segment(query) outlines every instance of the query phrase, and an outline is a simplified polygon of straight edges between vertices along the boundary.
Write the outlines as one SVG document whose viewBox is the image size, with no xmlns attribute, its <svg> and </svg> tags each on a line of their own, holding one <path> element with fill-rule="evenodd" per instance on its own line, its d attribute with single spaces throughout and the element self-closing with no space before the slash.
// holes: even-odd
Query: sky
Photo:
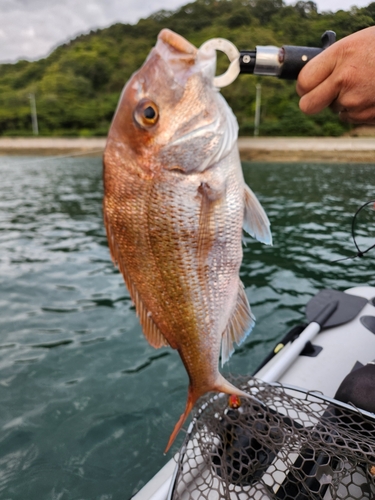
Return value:
<svg viewBox="0 0 375 500">
<path fill-rule="evenodd" d="M 36 60 L 47 55 L 56 47 L 82 33 L 86 33 L 92 29 L 110 26 L 116 22 L 135 23 L 142 17 L 146 17 L 161 9 L 174 10 L 192 0 L 63 0 L 0 0 L 0 63 L 7 62 L 14 62 L 20 59 Z M 319 11 L 336 11 L 340 9 L 349 10 L 352 5 L 360 7 L 366 6 L 373 0 L 315 0 Z M 286 4 L 294 4 L 297 0 L 284 0 Z"/>
</svg>

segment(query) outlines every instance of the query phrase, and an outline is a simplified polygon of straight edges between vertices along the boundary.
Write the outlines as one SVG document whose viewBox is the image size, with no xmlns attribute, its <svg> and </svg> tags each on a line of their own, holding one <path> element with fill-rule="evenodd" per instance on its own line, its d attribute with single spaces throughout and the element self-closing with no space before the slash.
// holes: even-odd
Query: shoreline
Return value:
<svg viewBox="0 0 375 500">
<path fill-rule="evenodd" d="M 251 137 L 239 137 L 238 143 L 241 159 L 245 161 L 278 162 L 297 162 L 306 161 L 310 163 L 330 162 L 333 163 L 375 163 L 375 138 L 369 137 L 276 137 L 261 137 L 257 138 Z"/>
<path fill-rule="evenodd" d="M 325 162 L 340 163 L 346 162 L 375 163 L 375 138 L 369 137 L 258 137 L 239 137 L 238 143 L 241 159 L 245 161 L 278 162 L 294 162 L 307 161 L 313 163 Z M 104 150 L 106 138 L 54 138 L 32 137 L 30 138 L 0 138 L 0 156 L 9 155 L 45 155 L 101 156 Z"/>
</svg>

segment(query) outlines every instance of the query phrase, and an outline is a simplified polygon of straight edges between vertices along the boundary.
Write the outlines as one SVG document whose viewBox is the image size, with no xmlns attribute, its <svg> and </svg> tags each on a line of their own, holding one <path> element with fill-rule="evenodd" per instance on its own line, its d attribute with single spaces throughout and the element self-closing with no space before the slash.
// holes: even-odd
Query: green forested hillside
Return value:
<svg viewBox="0 0 375 500">
<path fill-rule="evenodd" d="M 239 49 L 251 49 L 258 45 L 278 45 L 289 44 L 319 46 L 322 33 L 328 29 L 336 31 L 338 38 L 375 24 L 375 1 L 364 8 L 354 8 L 350 11 L 319 13 L 313 1 L 299 1 L 293 6 L 286 6 L 282 0 L 196 0 L 173 12 L 160 11 L 146 19 L 142 19 L 135 25 L 119 24 L 81 36 L 57 49 L 46 58 L 33 62 L 21 61 L 15 64 L 0 65 L 0 135 L 32 135 L 31 127 L 29 93 L 35 93 L 40 135 L 75 136 L 106 135 L 121 91 L 128 78 L 142 63 L 155 42 L 158 32 L 164 27 L 168 27 L 181 34 L 198 46 L 208 39 L 220 36 L 233 41 Z M 255 84 L 261 82 L 262 89 L 261 135 L 341 135 L 345 128 L 329 110 L 314 117 L 306 117 L 299 111 L 294 82 L 281 81 L 275 78 L 247 76 L 242 75 L 230 87 L 223 89 L 223 93 L 237 116 L 242 134 L 252 134 L 255 100 Z M 219 59 L 219 70 L 225 67 L 225 60 Z"/>
</svg>

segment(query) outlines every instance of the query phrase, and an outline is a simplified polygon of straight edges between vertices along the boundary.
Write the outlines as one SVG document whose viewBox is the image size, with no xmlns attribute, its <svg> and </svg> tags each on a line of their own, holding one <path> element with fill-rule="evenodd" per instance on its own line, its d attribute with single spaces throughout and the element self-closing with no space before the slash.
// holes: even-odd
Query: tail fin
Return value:
<svg viewBox="0 0 375 500">
<path fill-rule="evenodd" d="M 180 417 L 176 424 L 167 444 L 164 454 L 168 452 L 176 437 L 194 406 L 197 400 L 202 394 L 196 395 L 192 389 L 189 385 L 188 396 L 187 401 L 184 413 Z M 242 397 L 251 397 L 247 393 L 237 388 L 226 380 L 220 373 L 214 388 L 213 386 L 212 390 L 219 392 L 223 392 L 230 395 L 236 395 Z"/>
<path fill-rule="evenodd" d="M 177 435 L 181 429 L 189 414 L 193 408 L 198 398 L 194 395 L 192 389 L 191 391 L 191 386 L 189 386 L 188 395 L 187 401 L 184 413 L 180 417 L 174 428 L 164 452 L 165 455 L 170 448 L 174 441 Z"/>
<path fill-rule="evenodd" d="M 222 392 L 231 395 L 235 395 L 248 398 L 250 395 L 243 391 L 239 389 L 226 380 L 220 373 L 217 380 L 214 391 L 215 390 L 218 392 Z"/>
</svg>

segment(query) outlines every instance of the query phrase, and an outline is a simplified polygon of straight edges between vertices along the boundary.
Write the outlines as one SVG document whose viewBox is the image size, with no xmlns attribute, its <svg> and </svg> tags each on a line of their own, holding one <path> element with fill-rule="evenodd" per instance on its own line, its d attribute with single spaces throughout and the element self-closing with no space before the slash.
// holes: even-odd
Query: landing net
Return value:
<svg viewBox="0 0 375 500">
<path fill-rule="evenodd" d="M 242 398 L 240 407 L 236 409 L 228 407 L 228 396 L 219 396 L 206 400 L 190 426 L 181 452 L 169 498 L 187 500 L 249 499 L 256 500 L 281 499 L 287 500 L 324 499 L 375 499 L 375 415 L 354 408 L 319 394 L 284 386 L 267 384 L 255 379 L 237 379 L 233 383 L 253 396 L 248 399 Z"/>
</svg>

